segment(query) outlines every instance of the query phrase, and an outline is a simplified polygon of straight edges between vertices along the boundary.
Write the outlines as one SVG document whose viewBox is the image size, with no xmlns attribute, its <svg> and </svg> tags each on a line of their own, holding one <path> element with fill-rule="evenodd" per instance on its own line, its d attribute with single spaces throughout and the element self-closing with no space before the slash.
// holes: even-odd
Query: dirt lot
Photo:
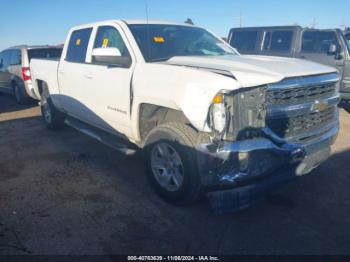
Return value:
<svg viewBox="0 0 350 262">
<path fill-rule="evenodd" d="M 0 96 L 0 254 L 190 254 L 350 254 L 350 115 L 341 110 L 341 132 L 331 158 L 311 175 L 299 179 L 285 186 L 273 194 L 265 201 L 250 209 L 234 214 L 218 216 L 211 213 L 205 201 L 191 208 L 176 208 L 165 203 L 152 192 L 145 178 L 141 157 L 127 157 L 67 127 L 62 131 L 55 133 L 47 130 L 41 122 L 39 108 L 35 106 L 19 107 L 8 96 Z"/>
</svg>

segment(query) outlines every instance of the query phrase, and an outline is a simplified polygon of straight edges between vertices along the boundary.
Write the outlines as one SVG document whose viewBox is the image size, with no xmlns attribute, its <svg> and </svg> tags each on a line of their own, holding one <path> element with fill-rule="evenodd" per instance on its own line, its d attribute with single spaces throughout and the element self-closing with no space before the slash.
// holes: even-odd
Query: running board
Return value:
<svg viewBox="0 0 350 262">
<path fill-rule="evenodd" d="M 93 138 L 106 145 L 126 155 L 133 155 L 137 152 L 137 148 L 136 147 L 131 145 L 129 146 L 125 143 L 119 141 L 123 138 L 119 138 L 97 128 L 76 119 L 69 117 L 67 118 L 66 118 L 64 122 L 69 126 L 92 138 Z"/>
</svg>

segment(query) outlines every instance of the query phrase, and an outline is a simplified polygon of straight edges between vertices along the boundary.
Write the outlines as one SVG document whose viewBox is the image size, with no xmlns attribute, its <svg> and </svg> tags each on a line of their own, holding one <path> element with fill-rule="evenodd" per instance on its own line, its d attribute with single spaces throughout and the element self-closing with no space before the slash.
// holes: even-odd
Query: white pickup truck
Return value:
<svg viewBox="0 0 350 262">
<path fill-rule="evenodd" d="M 189 25 L 164 22 L 113 20 L 84 25 L 70 29 L 60 61 L 40 59 L 32 59 L 31 64 L 33 84 L 41 103 L 43 118 L 50 129 L 60 128 L 64 122 L 86 134 L 127 154 L 131 154 L 140 148 L 144 149 L 146 169 L 151 183 L 159 194 L 168 201 L 177 204 L 192 204 L 205 192 L 235 192 L 240 189 L 262 188 L 280 180 L 281 170 L 293 170 L 294 175 L 308 174 L 330 155 L 330 147 L 337 137 L 339 125 L 337 105 L 339 101 L 338 85 L 339 79 L 336 69 L 311 62 L 279 57 L 241 56 L 225 42 L 205 29 Z M 238 197 L 245 203 L 246 194 L 239 193 Z"/>
</svg>

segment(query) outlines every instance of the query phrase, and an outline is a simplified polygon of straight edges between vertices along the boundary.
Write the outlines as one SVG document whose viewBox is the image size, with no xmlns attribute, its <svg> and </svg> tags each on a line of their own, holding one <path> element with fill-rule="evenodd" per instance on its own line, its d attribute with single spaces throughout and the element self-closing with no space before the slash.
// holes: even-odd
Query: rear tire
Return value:
<svg viewBox="0 0 350 262">
<path fill-rule="evenodd" d="M 144 151 L 145 155 L 145 165 L 149 181 L 158 195 L 168 202 L 178 205 L 189 205 L 195 203 L 201 198 L 203 190 L 198 169 L 195 145 L 197 140 L 197 132 L 185 124 L 179 123 L 167 123 L 155 127 L 149 134 L 146 139 L 145 147 Z"/>
<path fill-rule="evenodd" d="M 47 87 L 42 89 L 44 90 L 43 91 L 41 95 L 41 110 L 43 119 L 45 124 L 48 129 L 53 130 L 59 130 L 63 128 L 64 124 L 64 117 L 62 113 L 57 109 L 55 107 L 49 94 Z"/>
<path fill-rule="evenodd" d="M 28 102 L 29 99 L 28 98 L 25 93 L 25 90 L 16 83 L 13 83 L 13 91 L 14 97 L 17 103 L 17 104 L 22 105 Z"/>
</svg>

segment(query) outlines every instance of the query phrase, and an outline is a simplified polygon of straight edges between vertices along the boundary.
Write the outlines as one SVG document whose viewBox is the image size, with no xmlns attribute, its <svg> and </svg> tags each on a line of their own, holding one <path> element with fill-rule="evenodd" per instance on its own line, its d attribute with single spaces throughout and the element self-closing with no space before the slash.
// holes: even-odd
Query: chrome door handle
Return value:
<svg viewBox="0 0 350 262">
<path fill-rule="evenodd" d="M 95 77 L 94 74 L 90 73 L 88 73 L 84 75 L 86 78 L 91 79 Z"/>
</svg>

